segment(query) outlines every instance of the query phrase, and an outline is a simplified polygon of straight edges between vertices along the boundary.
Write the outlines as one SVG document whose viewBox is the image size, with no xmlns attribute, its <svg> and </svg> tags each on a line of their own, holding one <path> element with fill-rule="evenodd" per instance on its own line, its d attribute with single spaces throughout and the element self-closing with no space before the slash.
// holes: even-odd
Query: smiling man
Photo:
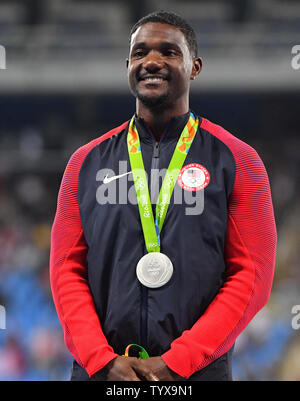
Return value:
<svg viewBox="0 0 300 401">
<path fill-rule="evenodd" d="M 197 47 L 195 39 L 188 44 L 184 32 L 188 32 L 188 26 L 183 26 L 181 31 L 178 27 L 157 22 L 142 23 L 150 20 L 144 19 L 132 29 L 129 60 L 127 62 L 129 82 L 131 90 L 137 101 L 137 115 L 143 117 L 152 130 L 158 140 L 172 116 L 179 116 L 188 112 L 189 108 L 189 94 L 190 80 L 195 78 L 200 73 L 202 63 L 200 58 L 196 57 Z"/>
<path fill-rule="evenodd" d="M 275 260 L 276 232 L 268 178 L 263 164 L 255 150 L 222 128 L 190 110 L 189 102 L 190 84 L 201 72 L 202 61 L 197 55 L 197 43 L 193 29 L 180 17 L 172 13 L 158 12 L 143 17 L 132 29 L 130 36 L 130 50 L 127 65 L 129 86 L 136 99 L 136 113 L 128 121 L 77 150 L 69 161 L 61 185 L 51 241 L 51 285 L 56 308 L 64 331 L 66 344 L 74 358 L 72 380 L 216 380 L 232 380 L 231 357 L 236 338 L 268 300 L 272 284 Z M 196 206 L 191 214 L 187 212 L 192 200 Z M 134 348 L 140 353 L 129 355 Z"/>
</svg>

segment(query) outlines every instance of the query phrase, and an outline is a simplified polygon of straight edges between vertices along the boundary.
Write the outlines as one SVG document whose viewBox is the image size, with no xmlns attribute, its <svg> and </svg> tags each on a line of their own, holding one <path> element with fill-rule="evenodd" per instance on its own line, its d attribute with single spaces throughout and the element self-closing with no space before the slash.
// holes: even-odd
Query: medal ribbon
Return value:
<svg viewBox="0 0 300 401">
<path fill-rule="evenodd" d="M 124 356 L 128 357 L 129 355 L 130 348 L 134 346 L 140 349 L 139 355 L 139 359 L 145 359 L 149 358 L 149 355 L 145 349 L 141 346 L 137 344 L 130 344 L 126 347 L 125 351 Z"/>
<path fill-rule="evenodd" d="M 160 252 L 160 234 L 168 208 L 175 184 L 198 128 L 199 122 L 191 112 L 190 117 L 181 134 L 166 173 L 160 190 L 156 207 L 156 219 L 154 220 L 146 175 L 141 151 L 141 147 L 138 132 L 135 123 L 134 117 L 131 119 L 128 132 L 127 139 L 128 150 L 138 204 L 140 217 L 146 245 L 148 253 L 153 252 Z"/>
</svg>

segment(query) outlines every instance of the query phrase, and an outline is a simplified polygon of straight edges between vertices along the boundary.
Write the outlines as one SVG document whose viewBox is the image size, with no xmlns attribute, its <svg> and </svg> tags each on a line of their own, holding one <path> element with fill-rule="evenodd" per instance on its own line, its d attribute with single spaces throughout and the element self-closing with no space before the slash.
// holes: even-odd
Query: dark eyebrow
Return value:
<svg viewBox="0 0 300 401">
<path fill-rule="evenodd" d="M 134 51 L 136 49 L 143 49 L 147 48 L 147 46 L 145 42 L 140 42 L 136 43 L 132 48 L 131 51 Z"/>
<path fill-rule="evenodd" d="M 182 52 L 180 48 L 176 43 L 172 42 L 167 42 L 161 42 L 159 46 L 160 49 L 164 49 L 171 48 L 180 52 Z M 147 49 L 150 47 L 144 42 L 139 42 L 135 43 L 131 50 L 131 52 L 137 49 Z"/>
<path fill-rule="evenodd" d="M 180 48 L 176 43 L 172 42 L 162 42 L 160 46 L 160 47 L 164 49 L 169 48 L 171 48 L 180 52 L 181 52 L 181 49 Z"/>
</svg>

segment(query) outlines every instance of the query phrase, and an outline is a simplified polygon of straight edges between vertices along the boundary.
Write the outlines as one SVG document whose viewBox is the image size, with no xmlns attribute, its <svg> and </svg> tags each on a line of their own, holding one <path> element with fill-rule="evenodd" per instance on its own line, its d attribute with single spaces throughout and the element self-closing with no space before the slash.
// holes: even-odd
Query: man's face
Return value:
<svg viewBox="0 0 300 401">
<path fill-rule="evenodd" d="M 195 71 L 193 67 L 194 62 L 189 50 L 184 34 L 177 28 L 171 25 L 156 23 L 146 23 L 137 29 L 132 36 L 129 57 L 127 61 L 129 86 L 134 96 L 146 106 L 150 107 L 165 106 L 170 106 L 188 96 L 191 77 Z"/>
</svg>

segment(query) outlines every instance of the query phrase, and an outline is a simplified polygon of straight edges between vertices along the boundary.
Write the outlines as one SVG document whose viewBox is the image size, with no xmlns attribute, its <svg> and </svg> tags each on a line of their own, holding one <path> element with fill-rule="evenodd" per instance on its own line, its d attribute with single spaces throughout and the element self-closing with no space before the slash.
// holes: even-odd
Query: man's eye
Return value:
<svg viewBox="0 0 300 401">
<path fill-rule="evenodd" d="M 143 51 L 139 50 L 141 51 L 137 51 L 133 53 L 133 57 L 143 57 L 144 55 L 144 51 Z"/>
<path fill-rule="evenodd" d="M 176 51 L 174 50 L 166 50 L 165 53 L 165 55 L 170 56 L 176 56 Z"/>
</svg>

